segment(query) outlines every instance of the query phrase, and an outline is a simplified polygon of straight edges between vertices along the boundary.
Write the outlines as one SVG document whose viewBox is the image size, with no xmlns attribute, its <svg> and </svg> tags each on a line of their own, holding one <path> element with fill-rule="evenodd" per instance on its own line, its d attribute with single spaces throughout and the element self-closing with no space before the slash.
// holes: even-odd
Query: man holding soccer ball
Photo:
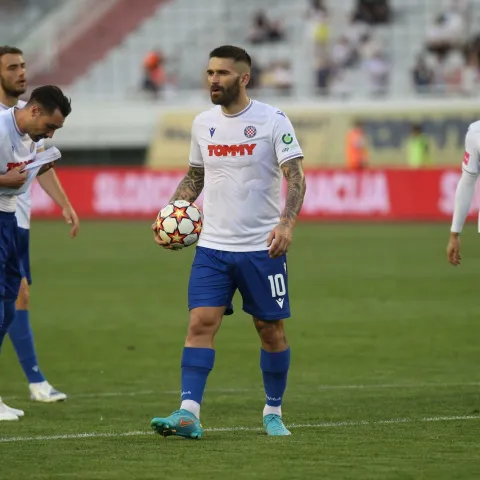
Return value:
<svg viewBox="0 0 480 480">
<path fill-rule="evenodd" d="M 292 239 L 293 228 L 302 205 L 306 187 L 302 163 L 303 153 L 296 139 L 292 125 L 284 113 L 269 105 L 252 100 L 247 96 L 246 87 L 250 79 L 251 59 L 245 50 L 232 46 L 223 46 L 211 51 L 207 73 L 213 107 L 197 116 L 193 122 L 189 171 L 178 187 L 171 200 L 195 201 L 204 188 L 204 222 L 191 272 L 188 291 L 190 318 L 187 337 L 182 357 L 182 400 L 180 409 L 165 418 L 154 418 L 151 423 L 153 429 L 163 436 L 174 435 L 190 438 L 202 438 L 203 432 L 200 422 L 200 407 L 208 376 L 214 365 L 215 353 L 213 346 L 214 338 L 224 315 L 233 314 L 232 299 L 237 288 L 242 295 L 244 311 L 251 315 L 261 341 L 260 363 L 266 394 L 266 403 L 263 413 L 263 424 L 268 435 L 290 435 L 282 420 L 281 409 L 290 362 L 290 351 L 284 331 L 284 319 L 290 317 L 286 253 Z M 153 229 L 156 243 L 168 249 L 169 244 L 155 223 Z M 285 209 L 281 212 L 281 188 L 282 172 L 288 184 Z"/>
</svg>

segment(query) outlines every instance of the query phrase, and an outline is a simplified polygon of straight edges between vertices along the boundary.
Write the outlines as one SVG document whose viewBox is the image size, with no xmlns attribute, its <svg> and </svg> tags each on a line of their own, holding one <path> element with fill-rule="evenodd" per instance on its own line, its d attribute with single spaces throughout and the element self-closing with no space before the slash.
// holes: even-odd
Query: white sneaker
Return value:
<svg viewBox="0 0 480 480">
<path fill-rule="evenodd" d="M 13 408 L 8 406 L 4 404 L 8 411 L 9 411 L 18 417 L 23 417 L 25 414 L 23 410 Z"/>
<path fill-rule="evenodd" d="M 0 396 L 0 421 L 8 421 L 19 420 L 19 416 L 18 416 L 11 411 L 11 409 L 4 404 Z"/>
<path fill-rule="evenodd" d="M 30 400 L 34 401 L 46 403 L 52 403 L 66 400 L 67 395 L 55 389 L 46 381 L 38 383 L 33 383 L 29 384 L 30 394 Z"/>
</svg>

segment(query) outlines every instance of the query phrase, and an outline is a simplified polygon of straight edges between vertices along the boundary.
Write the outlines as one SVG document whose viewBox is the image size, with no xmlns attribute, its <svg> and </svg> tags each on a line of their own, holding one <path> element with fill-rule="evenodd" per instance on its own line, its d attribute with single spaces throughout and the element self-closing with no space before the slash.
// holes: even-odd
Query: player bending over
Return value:
<svg viewBox="0 0 480 480">
<path fill-rule="evenodd" d="M 204 224 L 192 267 L 188 291 L 190 318 L 187 337 L 182 356 L 181 407 L 167 418 L 154 418 L 150 424 L 161 435 L 176 435 L 192 438 L 201 438 L 203 434 L 200 418 L 200 408 L 208 376 L 214 365 L 214 338 L 224 315 L 233 314 L 232 299 L 237 288 L 241 293 L 244 311 L 251 315 L 261 341 L 260 363 L 266 395 L 266 403 L 263 413 L 263 423 L 268 435 L 290 435 L 283 423 L 281 410 L 290 362 L 290 349 L 286 339 L 283 320 L 290 317 L 286 253 L 292 239 L 293 228 L 302 205 L 306 187 L 302 165 L 303 153 L 296 139 L 292 125 L 283 112 L 269 105 L 252 100 L 247 96 L 246 87 L 250 79 L 251 59 L 245 50 L 232 46 L 223 46 L 211 51 L 207 73 L 211 99 L 216 106 L 198 115 L 193 122 L 189 171 L 171 198 L 195 201 L 204 188 Z M 281 188 L 282 172 L 288 184 L 286 206 L 281 213 Z M 154 228 L 155 241 L 160 245 L 165 245 Z"/>
<path fill-rule="evenodd" d="M 38 364 L 29 312 L 29 285 L 31 285 L 30 254 L 29 250 L 31 203 L 31 189 L 18 197 L 16 214 L 18 226 L 18 252 L 21 264 L 22 278 L 19 295 L 16 304 L 16 320 L 11 326 L 8 333 L 14 347 L 23 370 L 29 384 L 30 396 L 32 400 L 48 403 L 60 401 L 67 399 L 65 393 L 59 392 L 46 380 Z M 25 102 L 18 98 L 25 93 L 27 87 L 26 68 L 22 51 L 16 47 L 4 46 L 0 48 L 0 111 L 16 106 L 20 108 L 25 107 Z M 70 232 L 72 238 L 76 236 L 79 224 L 78 218 L 53 168 L 38 177 L 38 182 L 43 189 L 61 209 L 67 222 L 72 225 Z M 36 144 L 38 153 L 44 150 L 44 143 L 42 139 Z"/>
<path fill-rule="evenodd" d="M 461 261 L 460 248 L 460 236 L 470 208 L 475 191 L 478 175 L 480 171 L 480 120 L 469 126 L 465 139 L 465 150 L 462 168 L 462 175 L 458 183 L 456 191 L 453 216 L 450 236 L 447 248 L 447 258 L 450 263 L 455 266 L 460 265 Z"/>
<path fill-rule="evenodd" d="M 36 153 L 36 143 L 45 138 L 52 138 L 56 130 L 62 127 L 66 118 L 71 112 L 70 102 L 58 87 L 52 86 L 45 86 L 34 89 L 27 104 L 21 109 L 14 107 L 0 113 L 0 189 L 0 277 L 0 348 L 7 333 L 15 318 L 15 302 L 18 296 L 22 276 L 18 246 L 18 231 L 17 220 L 15 215 L 18 190 L 26 181 L 27 173 L 21 171 L 25 163 L 33 159 Z M 0 420 L 16 420 L 25 412 L 7 407 L 0 399 Z"/>
</svg>

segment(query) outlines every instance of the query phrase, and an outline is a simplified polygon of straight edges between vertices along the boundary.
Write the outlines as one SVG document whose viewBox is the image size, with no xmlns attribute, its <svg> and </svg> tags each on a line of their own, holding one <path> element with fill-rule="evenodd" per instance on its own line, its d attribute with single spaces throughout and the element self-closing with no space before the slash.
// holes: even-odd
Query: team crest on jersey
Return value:
<svg viewBox="0 0 480 480">
<path fill-rule="evenodd" d="M 247 126 L 244 131 L 244 133 L 247 138 L 254 138 L 257 132 L 256 128 L 253 126 Z"/>
</svg>

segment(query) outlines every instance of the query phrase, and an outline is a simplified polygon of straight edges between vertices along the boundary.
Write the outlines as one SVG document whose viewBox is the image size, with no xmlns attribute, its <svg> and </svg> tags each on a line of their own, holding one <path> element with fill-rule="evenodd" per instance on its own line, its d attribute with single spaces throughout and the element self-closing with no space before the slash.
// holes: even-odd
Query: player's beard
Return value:
<svg viewBox="0 0 480 480">
<path fill-rule="evenodd" d="M 19 87 L 15 88 L 15 86 L 8 83 L 7 82 L 1 75 L 0 77 L 0 84 L 3 90 L 7 96 L 17 98 L 21 95 L 25 93 L 26 89 L 27 88 L 21 88 Z"/>
<path fill-rule="evenodd" d="M 220 88 L 221 92 L 220 94 L 214 97 L 211 89 L 211 101 L 216 105 L 220 105 L 226 107 L 230 106 L 232 103 L 236 102 L 239 97 L 240 93 L 240 78 L 236 78 L 234 82 L 231 86 L 227 87 L 223 87 L 217 86 L 217 88 Z"/>
</svg>

